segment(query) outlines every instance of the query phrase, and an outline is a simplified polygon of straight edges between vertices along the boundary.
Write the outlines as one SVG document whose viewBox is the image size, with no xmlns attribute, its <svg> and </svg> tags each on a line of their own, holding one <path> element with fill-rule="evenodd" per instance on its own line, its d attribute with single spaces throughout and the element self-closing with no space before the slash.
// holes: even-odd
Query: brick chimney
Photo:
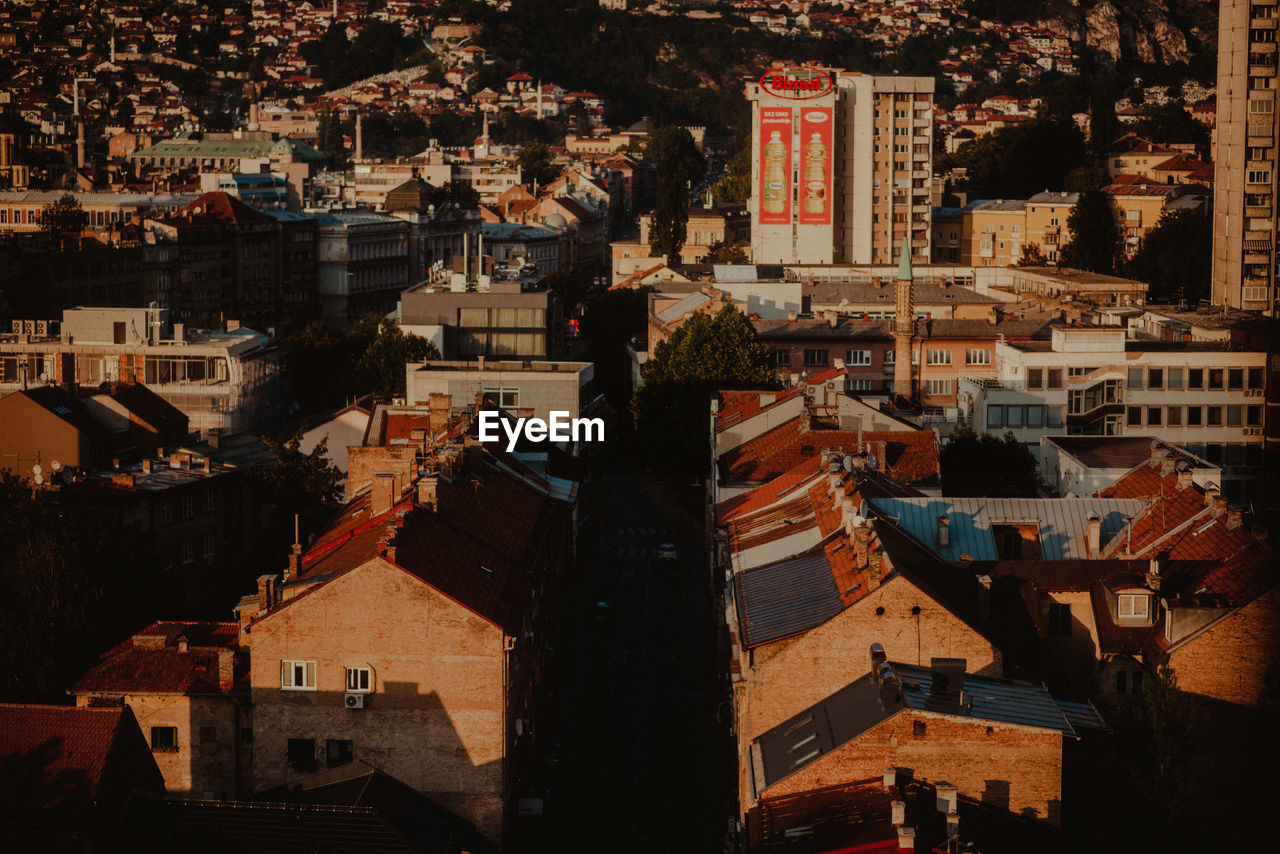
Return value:
<svg viewBox="0 0 1280 854">
<path fill-rule="evenodd" d="M 898 840 L 898 850 L 901 852 L 915 852 L 915 838 L 916 832 L 915 828 L 908 826 L 901 826 L 897 828 Z"/>
<path fill-rule="evenodd" d="M 1242 510 L 1238 508 L 1229 507 L 1226 512 L 1226 518 L 1225 523 L 1227 530 L 1234 530 L 1242 526 Z"/>
<path fill-rule="evenodd" d="M 992 579 L 989 575 L 984 574 L 977 576 L 978 586 L 977 596 L 979 620 L 985 622 L 990 618 L 990 596 L 992 583 Z"/>
<path fill-rule="evenodd" d="M 257 577 L 258 605 L 260 611 L 265 611 L 271 608 L 275 603 L 275 586 L 276 576 L 271 574 L 265 574 Z"/>
<path fill-rule="evenodd" d="M 1193 472 L 1189 469 L 1180 469 L 1177 473 L 1177 488 L 1180 490 L 1185 489 L 1192 485 L 1194 481 L 1193 476 Z"/>
<path fill-rule="evenodd" d="M 234 650 L 228 649 L 218 649 L 218 667 L 219 689 L 223 692 L 230 692 L 234 686 Z"/>
<path fill-rule="evenodd" d="M 379 516 L 389 511 L 397 498 L 396 489 L 396 474 L 387 472 L 373 474 L 371 486 L 371 504 L 370 511 L 373 516 Z"/>
<path fill-rule="evenodd" d="M 431 393 L 428 400 L 429 416 L 429 427 L 433 434 L 447 428 L 449 420 L 449 414 L 452 407 L 452 396 L 444 393 Z"/>
<path fill-rule="evenodd" d="M 1090 514 L 1087 521 L 1087 537 L 1089 553 L 1091 557 L 1096 558 L 1100 555 L 1101 545 L 1101 519 L 1095 514 Z"/>
<path fill-rule="evenodd" d="M 1214 486 L 1205 487 L 1204 494 L 1204 506 L 1212 508 L 1220 493 L 1219 487 Z"/>
<path fill-rule="evenodd" d="M 434 511 L 438 508 L 439 492 L 439 479 L 437 475 L 432 473 L 422 475 L 417 483 L 417 500 L 419 504 L 428 509 Z"/>
</svg>

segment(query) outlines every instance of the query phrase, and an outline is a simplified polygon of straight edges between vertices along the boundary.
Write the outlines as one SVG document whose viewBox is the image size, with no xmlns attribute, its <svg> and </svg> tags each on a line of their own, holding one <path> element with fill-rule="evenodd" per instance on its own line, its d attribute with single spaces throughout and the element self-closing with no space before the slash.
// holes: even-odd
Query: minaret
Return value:
<svg viewBox="0 0 1280 854">
<path fill-rule="evenodd" d="M 77 169 L 84 169 L 86 162 L 86 142 L 84 120 L 78 120 L 76 149 L 77 153 L 76 158 Z"/>
<path fill-rule="evenodd" d="M 914 307 L 912 294 L 913 278 L 910 254 L 910 233 L 903 237 L 896 280 L 896 317 L 892 325 L 892 332 L 895 342 L 895 358 L 893 388 L 894 395 L 912 399 L 913 394 L 911 355 L 911 342 L 915 326 Z"/>
<path fill-rule="evenodd" d="M 357 111 L 355 127 L 355 147 L 354 158 L 357 162 L 363 159 L 362 120 L 362 115 Z"/>
</svg>

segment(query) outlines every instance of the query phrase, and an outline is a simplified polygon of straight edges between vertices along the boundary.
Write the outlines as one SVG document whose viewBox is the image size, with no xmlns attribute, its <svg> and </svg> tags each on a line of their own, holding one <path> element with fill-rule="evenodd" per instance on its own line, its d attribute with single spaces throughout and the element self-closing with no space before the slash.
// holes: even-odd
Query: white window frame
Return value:
<svg viewBox="0 0 1280 854">
<path fill-rule="evenodd" d="M 1117 614 L 1120 619 L 1150 619 L 1150 594 L 1144 593 L 1122 593 L 1117 595 Z M 1135 608 L 1139 601 L 1143 606 L 1140 612 Z"/>
<path fill-rule="evenodd" d="M 316 691 L 316 660 L 281 660 L 281 690 L 300 691 Z M 298 675 L 302 676 L 302 684 L 298 684 Z"/>
<path fill-rule="evenodd" d="M 991 365 L 991 351 L 986 349 L 966 349 L 966 365 Z"/>
<path fill-rule="evenodd" d="M 372 693 L 374 689 L 373 669 L 367 665 L 358 665 L 345 667 L 345 693 Z"/>
<path fill-rule="evenodd" d="M 949 349 L 930 349 L 926 351 L 926 365 L 933 366 L 948 366 L 952 364 L 952 351 Z"/>
<path fill-rule="evenodd" d="M 869 367 L 872 363 L 872 350 L 854 350 L 852 349 L 847 351 L 846 366 L 861 367 Z"/>
<path fill-rule="evenodd" d="M 951 380 L 948 378 L 931 378 L 926 380 L 926 396 L 950 396 L 952 393 Z"/>
</svg>

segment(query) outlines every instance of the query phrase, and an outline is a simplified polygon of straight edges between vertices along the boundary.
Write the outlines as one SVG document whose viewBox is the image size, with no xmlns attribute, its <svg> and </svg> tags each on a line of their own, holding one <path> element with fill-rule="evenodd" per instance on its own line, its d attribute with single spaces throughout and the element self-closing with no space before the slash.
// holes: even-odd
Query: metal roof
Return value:
<svg viewBox="0 0 1280 854">
<path fill-rule="evenodd" d="M 965 674 L 959 691 L 934 692 L 933 687 L 933 672 L 930 668 L 893 662 L 892 668 L 899 680 L 907 706 L 914 710 L 934 712 L 1058 731 L 1067 736 L 1077 736 L 1063 709 L 1042 685 L 971 674 Z"/>
<path fill-rule="evenodd" d="M 1128 520 L 1144 508 L 1148 502 L 1142 500 L 1078 498 L 1053 499 L 959 498 L 871 498 L 870 503 L 885 516 L 895 518 L 900 526 L 946 561 L 959 561 L 965 556 L 978 561 L 1001 559 L 992 530 L 994 524 L 1037 524 L 1043 559 L 1053 560 L 1089 558 L 1086 548 L 1089 515 L 1096 514 L 1101 520 L 1101 541 L 1103 545 L 1120 532 Z M 944 515 L 948 517 L 949 546 L 937 546 L 937 519 Z"/>
<path fill-rule="evenodd" d="M 656 314 L 657 319 L 664 325 L 680 318 L 707 303 L 712 301 L 712 297 L 698 291 L 689 294 Z"/>
<path fill-rule="evenodd" d="M 750 647 L 796 634 L 818 626 L 840 613 L 844 606 L 825 553 L 821 551 L 784 560 L 740 573 L 735 578 L 744 644 Z"/>
</svg>

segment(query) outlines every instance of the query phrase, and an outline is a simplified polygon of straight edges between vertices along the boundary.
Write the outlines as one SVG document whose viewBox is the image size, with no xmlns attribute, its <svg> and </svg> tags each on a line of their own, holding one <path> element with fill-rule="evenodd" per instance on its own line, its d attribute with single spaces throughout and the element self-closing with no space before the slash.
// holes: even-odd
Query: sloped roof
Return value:
<svg viewBox="0 0 1280 854">
<path fill-rule="evenodd" d="M 937 437 L 932 431 L 868 431 L 811 429 L 808 418 L 802 415 L 722 455 L 718 462 L 726 477 L 733 482 L 765 482 L 783 474 L 810 458 L 816 458 L 822 449 L 836 449 L 846 452 L 856 452 L 861 441 L 863 450 L 871 449 L 877 451 L 879 469 L 901 483 L 918 484 L 937 476 L 939 470 Z M 882 444 L 884 453 L 879 453 Z"/>
<path fill-rule="evenodd" d="M 188 432 L 189 420 L 186 414 L 146 386 L 135 382 L 121 382 L 103 389 L 114 400 L 145 423 L 163 435 L 182 435 Z"/>
<path fill-rule="evenodd" d="M 833 576 L 825 552 L 817 551 L 739 573 L 735 576 L 736 596 L 740 612 L 744 646 L 752 647 L 796 634 L 818 626 L 840 613 L 845 606 Z"/>
<path fill-rule="evenodd" d="M 717 432 L 744 421 L 777 404 L 803 396 L 803 387 L 794 386 L 782 391 L 770 390 L 727 390 L 719 391 L 720 403 L 716 419 Z"/>
<path fill-rule="evenodd" d="M 102 662 L 87 672 L 76 683 L 72 692 L 77 694 L 108 693 L 205 694 L 248 693 L 248 655 L 237 650 L 239 627 L 235 622 L 157 622 L 102 655 Z M 220 684 L 219 652 L 231 652 L 233 656 L 233 684 Z M 185 652 L 178 648 L 178 638 L 187 638 L 188 647 Z"/>
</svg>

